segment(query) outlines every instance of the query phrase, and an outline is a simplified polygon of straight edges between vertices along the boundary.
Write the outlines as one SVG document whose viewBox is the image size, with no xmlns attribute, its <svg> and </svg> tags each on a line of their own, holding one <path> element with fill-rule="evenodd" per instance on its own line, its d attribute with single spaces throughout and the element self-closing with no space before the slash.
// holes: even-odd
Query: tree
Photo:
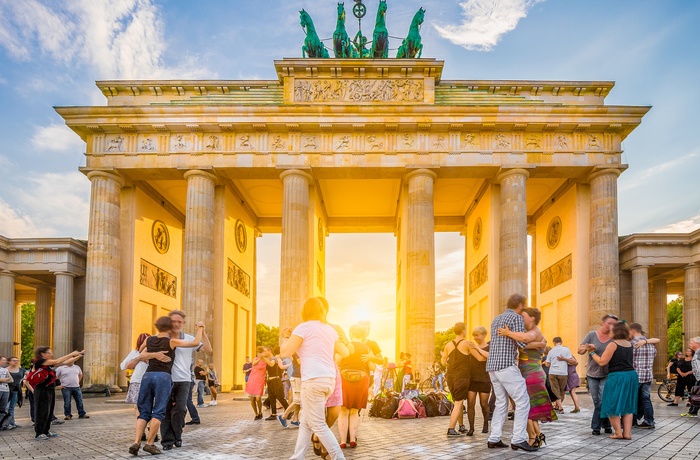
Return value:
<svg viewBox="0 0 700 460">
<path fill-rule="evenodd" d="M 456 337 L 455 333 L 453 328 L 442 331 L 435 331 L 435 348 L 434 352 L 436 361 L 440 361 L 445 345 Z"/>
<path fill-rule="evenodd" d="M 35 310 L 35 303 L 24 303 L 21 308 L 21 366 L 25 368 L 29 368 L 34 355 L 34 344 Z"/>
<path fill-rule="evenodd" d="M 256 326 L 256 346 L 269 346 L 273 348 L 279 345 L 279 327 L 273 326 L 268 326 L 259 322 Z"/>
<path fill-rule="evenodd" d="M 667 340 L 668 338 L 668 354 L 672 357 L 675 353 L 683 350 L 683 297 L 679 296 L 678 298 L 670 302 L 667 307 L 668 329 Z"/>
</svg>

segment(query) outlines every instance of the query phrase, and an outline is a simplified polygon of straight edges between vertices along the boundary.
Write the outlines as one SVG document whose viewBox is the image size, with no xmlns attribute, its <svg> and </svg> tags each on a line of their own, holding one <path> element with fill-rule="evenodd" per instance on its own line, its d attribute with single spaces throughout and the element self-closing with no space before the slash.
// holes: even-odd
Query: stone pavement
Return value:
<svg viewBox="0 0 700 460">
<path fill-rule="evenodd" d="M 547 436 L 547 445 L 537 453 L 522 453 L 506 449 L 486 449 L 486 435 L 479 432 L 470 438 L 447 439 L 445 435 L 448 418 L 441 417 L 419 420 L 390 420 L 362 418 L 357 448 L 345 450 L 348 459 L 399 459 L 527 458 L 606 459 L 700 459 L 700 420 L 678 417 L 685 407 L 668 407 L 653 395 L 656 413 L 656 430 L 634 429 L 632 441 L 611 440 L 604 436 L 592 436 L 590 431 L 591 399 L 585 392 L 581 396 L 582 413 L 570 414 L 570 398 L 565 403 L 568 412 L 560 416 L 560 420 L 543 426 L 542 430 Z M 60 437 L 45 441 L 34 441 L 27 405 L 19 410 L 18 422 L 22 428 L 0 433 L 0 459 L 87 459 L 134 458 L 127 453 L 133 435 L 134 413 L 132 407 L 107 402 L 105 398 L 85 399 L 90 419 L 68 421 L 53 428 Z M 297 434 L 297 429 L 284 429 L 275 421 L 253 421 L 252 410 L 247 402 L 232 400 L 232 394 L 222 394 L 218 406 L 200 409 L 201 425 L 186 428 L 183 447 L 163 454 L 162 459 L 289 459 Z M 62 414 L 62 398 L 57 397 L 56 416 Z M 507 422 L 504 442 L 508 442 L 512 422 Z M 310 448 L 306 459 L 316 458 Z M 122 398 L 117 394 L 110 402 Z M 481 424 L 477 409 L 477 426 Z M 148 456 L 141 451 L 140 457 Z"/>
</svg>

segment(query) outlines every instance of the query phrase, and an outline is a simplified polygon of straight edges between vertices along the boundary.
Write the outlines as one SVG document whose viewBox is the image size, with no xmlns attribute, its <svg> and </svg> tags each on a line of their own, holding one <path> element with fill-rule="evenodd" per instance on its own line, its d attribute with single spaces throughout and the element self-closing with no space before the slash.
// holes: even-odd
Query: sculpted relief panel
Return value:
<svg viewBox="0 0 700 460">
<path fill-rule="evenodd" d="M 420 103 L 425 101 L 425 89 L 423 80 L 397 79 L 370 79 L 362 80 L 340 79 L 331 79 L 311 80 L 297 79 L 294 83 L 294 101 L 303 103 L 354 102 L 393 102 L 402 103 L 409 102 Z"/>
<path fill-rule="evenodd" d="M 469 281 L 469 294 L 471 294 L 477 289 L 483 285 L 488 279 L 488 255 L 470 272 Z"/>
<path fill-rule="evenodd" d="M 543 293 L 571 279 L 572 277 L 572 255 L 570 254 L 540 273 L 540 293 Z"/>
</svg>

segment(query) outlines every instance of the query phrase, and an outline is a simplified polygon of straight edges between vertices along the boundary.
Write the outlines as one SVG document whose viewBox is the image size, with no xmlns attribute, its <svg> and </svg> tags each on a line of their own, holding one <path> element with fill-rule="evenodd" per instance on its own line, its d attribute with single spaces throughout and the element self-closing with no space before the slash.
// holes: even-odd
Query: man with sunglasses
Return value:
<svg viewBox="0 0 700 460">
<path fill-rule="evenodd" d="M 601 418 L 600 413 L 601 409 L 602 397 L 608 373 L 608 366 L 599 366 L 594 360 L 589 357 L 587 368 L 587 386 L 595 407 L 591 422 L 592 435 L 601 435 L 601 427 L 609 434 L 613 432 L 608 418 Z M 595 330 L 588 333 L 582 342 L 578 349 L 578 354 L 582 355 L 594 352 L 600 357 L 603 353 L 607 346 L 612 340 L 609 335 L 610 330 L 613 325 L 620 320 L 617 316 L 610 314 L 606 314 L 602 319 L 599 327 Z"/>
</svg>

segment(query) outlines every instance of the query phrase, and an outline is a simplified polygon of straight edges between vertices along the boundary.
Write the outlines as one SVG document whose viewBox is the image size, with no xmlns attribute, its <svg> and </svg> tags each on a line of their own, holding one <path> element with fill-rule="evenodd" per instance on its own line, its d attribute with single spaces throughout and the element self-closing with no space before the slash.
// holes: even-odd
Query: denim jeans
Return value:
<svg viewBox="0 0 700 460">
<path fill-rule="evenodd" d="M 84 409 L 81 389 L 78 387 L 73 387 L 69 388 L 62 388 L 61 390 L 64 402 L 64 416 L 71 416 L 71 398 L 75 399 L 77 411 L 79 416 L 84 416 L 86 413 Z"/>
<path fill-rule="evenodd" d="M 636 415 L 636 419 L 644 418 L 644 420 L 648 425 L 655 426 L 654 417 L 654 411 L 652 403 L 650 399 L 651 382 L 644 383 L 640 383 L 638 389 L 638 410 Z"/>
<path fill-rule="evenodd" d="M 14 415 L 16 406 L 19 398 L 20 393 L 16 391 L 15 392 L 11 392 L 10 401 L 8 407 L 8 413 L 9 411 L 11 417 L 10 420 L 11 425 L 16 425 Z"/>
<path fill-rule="evenodd" d="M 146 372 L 143 376 L 140 388 L 137 405 L 139 413 L 139 419 L 149 421 L 153 418 L 162 421 L 165 417 L 166 411 L 170 398 L 172 387 L 172 382 L 171 375 L 166 372 Z"/>
<path fill-rule="evenodd" d="M 200 420 L 197 409 L 193 402 L 193 397 L 192 395 L 195 383 L 193 379 L 188 385 L 189 389 L 186 404 L 186 412 L 189 412 L 192 421 L 199 422 Z M 183 425 L 184 423 L 185 412 L 183 412 L 182 419 Z"/>
<path fill-rule="evenodd" d="M 444 389 L 443 384 L 444 374 L 441 373 L 436 376 L 432 378 L 431 384 L 434 389 L 435 387 L 435 382 L 438 381 L 440 390 L 442 390 Z"/>
<path fill-rule="evenodd" d="M 601 418 L 600 414 L 601 410 L 602 398 L 607 377 L 602 378 L 598 378 L 587 376 L 587 385 L 594 404 L 594 410 L 591 422 L 591 429 L 595 431 L 600 431 L 601 427 L 607 430 L 611 426 L 608 418 Z"/>
<path fill-rule="evenodd" d="M 8 405 L 10 398 L 10 392 L 8 391 L 0 391 L 0 418 L 2 418 L 7 411 Z"/>
<path fill-rule="evenodd" d="M 205 392 L 206 382 L 205 380 L 196 380 L 197 384 L 197 404 L 200 405 L 204 405 L 204 396 Z"/>
</svg>

